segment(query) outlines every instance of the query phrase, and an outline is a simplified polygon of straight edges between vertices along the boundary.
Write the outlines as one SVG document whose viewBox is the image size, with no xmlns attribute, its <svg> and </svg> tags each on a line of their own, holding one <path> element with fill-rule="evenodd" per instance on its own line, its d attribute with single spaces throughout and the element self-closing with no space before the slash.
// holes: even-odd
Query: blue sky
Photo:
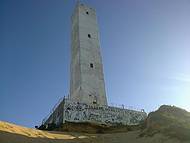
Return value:
<svg viewBox="0 0 190 143">
<path fill-rule="evenodd" d="M 190 111 L 190 7 L 190 0 L 184 0 L 108 0 L 84 0 L 83 2 L 95 8 L 97 12 L 100 35 L 101 45 L 108 102 L 120 105 L 132 106 L 138 109 L 144 108 L 148 112 L 155 110 L 163 104 L 175 105 Z M 40 124 L 41 120 L 45 117 L 60 98 L 69 93 L 69 75 L 70 53 L 70 31 L 71 17 L 76 1 L 72 0 L 1 0 L 0 3 L 0 120 L 3 120 L 30 127 Z"/>
</svg>

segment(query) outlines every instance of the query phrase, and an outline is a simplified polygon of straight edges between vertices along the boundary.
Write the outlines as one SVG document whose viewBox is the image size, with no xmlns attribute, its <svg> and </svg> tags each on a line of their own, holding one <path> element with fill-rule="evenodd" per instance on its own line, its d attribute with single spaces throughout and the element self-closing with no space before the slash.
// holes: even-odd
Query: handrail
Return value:
<svg viewBox="0 0 190 143">
<path fill-rule="evenodd" d="M 59 105 L 65 98 L 65 95 L 63 98 L 62 96 L 50 111 L 48 115 L 42 120 L 42 124 L 44 124 L 48 119 L 51 115 L 52 113 L 53 115 L 53 113 Z"/>
</svg>

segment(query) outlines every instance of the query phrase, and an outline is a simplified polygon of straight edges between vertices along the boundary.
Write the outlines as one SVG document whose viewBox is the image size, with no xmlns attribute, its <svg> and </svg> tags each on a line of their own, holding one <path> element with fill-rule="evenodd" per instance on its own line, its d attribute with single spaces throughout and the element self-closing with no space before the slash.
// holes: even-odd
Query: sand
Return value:
<svg viewBox="0 0 190 143">
<path fill-rule="evenodd" d="M 71 132 L 67 132 L 47 131 L 42 131 L 35 129 L 28 128 L 20 126 L 6 122 L 0 121 L 0 143 L 181 143 L 180 141 L 174 138 L 173 139 L 165 136 L 161 134 L 157 134 L 152 137 L 139 137 L 140 131 L 133 131 L 121 133 L 98 134 L 77 133 Z"/>
</svg>

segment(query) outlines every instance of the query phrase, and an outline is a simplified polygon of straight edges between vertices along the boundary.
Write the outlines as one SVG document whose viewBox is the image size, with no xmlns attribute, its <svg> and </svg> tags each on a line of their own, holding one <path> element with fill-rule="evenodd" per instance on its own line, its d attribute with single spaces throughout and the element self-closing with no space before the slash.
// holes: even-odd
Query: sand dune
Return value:
<svg viewBox="0 0 190 143">
<path fill-rule="evenodd" d="M 152 137 L 139 137 L 140 131 L 134 131 L 122 133 L 118 133 L 100 134 L 91 134 L 83 133 L 63 132 L 58 132 L 52 131 L 50 132 L 46 131 L 42 131 L 34 129 L 24 127 L 13 124 L 6 122 L 0 121 L 0 143 L 72 143 L 76 142 L 77 143 L 181 143 L 179 140 L 170 138 L 165 136 L 161 134 L 157 134 Z"/>
</svg>

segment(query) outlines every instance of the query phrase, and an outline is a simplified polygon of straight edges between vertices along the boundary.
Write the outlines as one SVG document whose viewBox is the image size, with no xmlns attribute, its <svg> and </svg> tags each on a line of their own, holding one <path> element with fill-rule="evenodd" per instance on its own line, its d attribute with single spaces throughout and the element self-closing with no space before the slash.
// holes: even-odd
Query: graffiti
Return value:
<svg viewBox="0 0 190 143">
<path fill-rule="evenodd" d="M 87 115 L 86 111 L 83 111 L 82 116 L 82 120 L 86 120 L 87 119 Z"/>
<path fill-rule="evenodd" d="M 97 114 L 91 113 L 89 116 L 88 120 L 90 121 L 94 121 L 101 122 L 101 116 Z"/>
<path fill-rule="evenodd" d="M 140 121 L 145 119 L 147 115 L 146 114 L 145 112 L 141 112 L 124 109 L 115 107 L 106 106 L 88 105 L 83 103 L 79 103 L 69 102 L 64 104 L 64 120 L 67 121 L 76 122 L 74 121 L 80 122 L 84 122 L 88 121 L 95 122 L 103 124 L 113 124 L 117 123 L 127 125 L 134 125 L 139 124 Z"/>
<path fill-rule="evenodd" d="M 55 110 L 49 117 L 46 121 L 45 124 L 51 123 L 53 122 L 57 124 L 61 124 L 65 122 L 65 121 L 74 122 L 94 122 L 102 124 L 107 124 L 112 125 L 116 124 L 131 125 L 136 125 L 140 123 L 140 121 L 144 120 L 147 116 L 148 115 L 144 112 L 136 111 L 115 107 L 107 106 L 89 105 L 82 103 L 77 103 L 69 101 L 68 102 L 64 101 L 65 102 L 62 102 L 60 107 Z"/>
</svg>

